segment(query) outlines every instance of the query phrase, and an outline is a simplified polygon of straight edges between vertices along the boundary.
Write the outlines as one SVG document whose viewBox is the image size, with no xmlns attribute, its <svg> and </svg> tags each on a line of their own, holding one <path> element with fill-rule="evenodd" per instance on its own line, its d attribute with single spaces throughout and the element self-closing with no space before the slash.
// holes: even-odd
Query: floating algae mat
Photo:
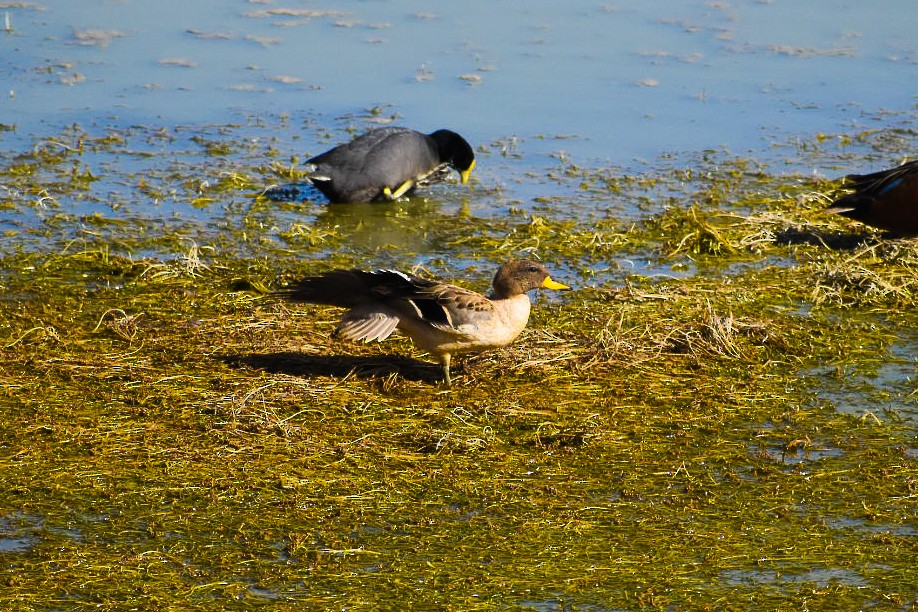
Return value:
<svg viewBox="0 0 918 612">
<path fill-rule="evenodd" d="M 908 609 L 918 596 L 918 457 L 915 362 L 918 345 L 918 247 L 819 212 L 839 184 L 779 173 L 724 154 L 667 162 L 638 174 L 560 162 L 540 177 L 546 195 L 521 201 L 496 188 L 447 186 L 406 202 L 367 208 L 267 202 L 255 196 L 266 185 L 298 179 L 296 164 L 235 139 L 232 126 L 197 136 L 199 147 L 168 160 L 154 154 L 165 135 L 152 128 L 94 136 L 77 128 L 2 159 L 4 242 L 0 264 L 0 549 L 3 609 L 371 608 L 494 609 Z M 343 344 L 329 338 L 339 312 L 329 307 L 284 305 L 266 292 L 295 278 L 335 266 L 410 266 L 483 290 L 496 264 L 519 255 L 538 257 L 575 292 L 537 298 L 530 326 L 511 348 L 459 359 L 450 391 L 436 385 L 439 367 L 401 338 L 379 345 Z M 839 173 L 871 165 L 869 153 L 897 143 L 914 152 L 914 133 L 842 135 L 865 146 L 828 152 L 820 139 L 793 155 L 839 155 Z M 497 144 L 480 152 L 482 168 L 499 160 Z"/>
</svg>

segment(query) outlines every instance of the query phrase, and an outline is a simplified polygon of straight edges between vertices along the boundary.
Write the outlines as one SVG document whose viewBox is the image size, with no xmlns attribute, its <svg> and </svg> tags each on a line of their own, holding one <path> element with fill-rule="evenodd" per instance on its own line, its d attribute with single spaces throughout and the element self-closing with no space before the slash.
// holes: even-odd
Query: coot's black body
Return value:
<svg viewBox="0 0 918 612">
<path fill-rule="evenodd" d="M 314 186 L 332 202 L 341 203 L 393 200 L 412 191 L 420 182 L 434 174 L 443 166 L 452 167 L 460 173 L 462 182 L 466 182 L 475 163 L 474 153 L 469 143 L 458 134 L 448 130 L 441 130 L 428 134 L 402 127 L 386 127 L 373 130 L 351 141 L 310 159 L 306 163 L 312 165 L 309 177 Z"/>
</svg>

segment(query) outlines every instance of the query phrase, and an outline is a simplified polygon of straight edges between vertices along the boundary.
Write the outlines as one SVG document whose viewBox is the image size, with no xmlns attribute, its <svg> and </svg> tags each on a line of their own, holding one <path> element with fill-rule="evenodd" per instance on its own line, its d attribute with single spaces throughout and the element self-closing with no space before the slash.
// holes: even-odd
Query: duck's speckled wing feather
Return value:
<svg viewBox="0 0 918 612">
<path fill-rule="evenodd" d="M 442 330 L 457 331 L 462 325 L 467 323 L 473 314 L 493 311 L 493 304 L 485 297 L 475 292 L 453 285 L 391 270 L 379 270 L 372 273 L 380 282 L 374 289 L 373 293 L 382 301 L 404 311 L 405 305 L 410 306 L 414 312 L 404 312 Z"/>
<path fill-rule="evenodd" d="M 349 309 L 336 330 L 337 334 L 352 340 L 383 340 L 393 332 L 403 317 L 408 317 L 445 332 L 460 334 L 459 327 L 472 322 L 477 315 L 493 311 L 494 305 L 483 296 L 467 289 L 393 270 L 364 271 L 355 269 L 330 271 L 318 276 L 309 277 L 278 293 L 282 296 L 295 301 L 333 305 Z"/>
</svg>

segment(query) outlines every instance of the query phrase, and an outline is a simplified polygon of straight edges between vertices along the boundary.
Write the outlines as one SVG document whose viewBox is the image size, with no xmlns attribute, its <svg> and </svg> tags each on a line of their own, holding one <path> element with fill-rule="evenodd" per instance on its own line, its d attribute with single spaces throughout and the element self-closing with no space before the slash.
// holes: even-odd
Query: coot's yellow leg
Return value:
<svg viewBox="0 0 918 612">
<path fill-rule="evenodd" d="M 388 186 L 383 189 L 383 193 L 386 199 L 395 200 L 401 197 L 415 186 L 415 182 L 410 179 L 406 181 L 393 192 Z"/>
</svg>

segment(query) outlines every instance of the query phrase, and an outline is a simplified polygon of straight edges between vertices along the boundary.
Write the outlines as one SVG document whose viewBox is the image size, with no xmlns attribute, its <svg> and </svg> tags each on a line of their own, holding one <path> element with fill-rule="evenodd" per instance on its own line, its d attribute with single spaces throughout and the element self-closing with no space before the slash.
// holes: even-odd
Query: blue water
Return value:
<svg viewBox="0 0 918 612">
<path fill-rule="evenodd" d="M 443 2 L 342 0 L 306 1 L 49 0 L 0 9 L 0 24 L 8 17 L 11 30 L 0 34 L 0 123 L 16 127 L 0 139 L 9 148 L 73 122 L 97 126 L 230 124 L 250 116 L 290 116 L 294 122 L 340 130 L 349 121 L 339 119 L 377 106 L 403 123 L 424 130 L 451 126 L 476 144 L 518 137 L 523 161 L 538 166 L 540 157 L 561 153 L 582 163 L 628 164 L 673 152 L 721 149 L 775 159 L 772 142 L 891 125 L 913 125 L 916 105 L 918 4 L 913 0 L 888 0 L 881 4 L 832 0 L 646 1 L 638 3 L 527 0 Z M 311 141 L 282 143 L 292 153 L 317 153 L 322 146 Z"/>
</svg>

